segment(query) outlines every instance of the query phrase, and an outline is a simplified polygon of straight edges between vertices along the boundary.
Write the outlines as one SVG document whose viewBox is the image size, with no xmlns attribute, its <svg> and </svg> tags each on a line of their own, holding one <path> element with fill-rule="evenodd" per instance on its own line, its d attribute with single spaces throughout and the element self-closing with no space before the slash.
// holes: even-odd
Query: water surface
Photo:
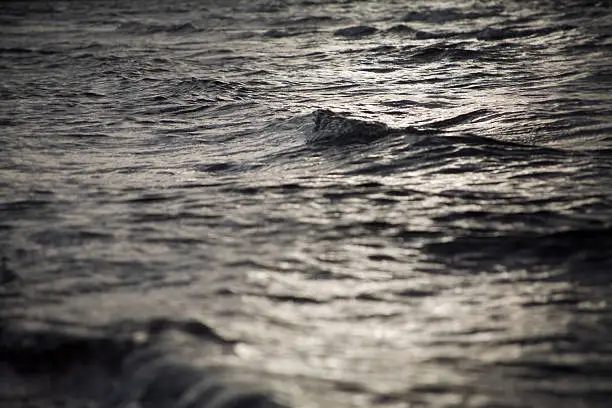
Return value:
<svg viewBox="0 0 612 408">
<path fill-rule="evenodd" d="M 0 8 L 0 253 L 6 258 L 0 270 L 0 402 L 6 406 L 179 407 L 606 407 L 612 396 L 612 83 L 612 9 L 609 2 L 333 1 L 56 1 L 3 2 Z"/>
</svg>

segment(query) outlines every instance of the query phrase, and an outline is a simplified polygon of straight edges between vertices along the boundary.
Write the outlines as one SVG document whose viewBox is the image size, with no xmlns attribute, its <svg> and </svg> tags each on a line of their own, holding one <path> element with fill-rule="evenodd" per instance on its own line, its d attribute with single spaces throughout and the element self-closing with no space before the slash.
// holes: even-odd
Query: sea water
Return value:
<svg viewBox="0 0 612 408">
<path fill-rule="evenodd" d="M 4 407 L 385 407 L 607 407 L 612 398 L 612 8 L 610 1 L 476 1 L 288 0 L 64 1 L 8 1 L 0 4 L 0 335 L 0 404 Z"/>
</svg>

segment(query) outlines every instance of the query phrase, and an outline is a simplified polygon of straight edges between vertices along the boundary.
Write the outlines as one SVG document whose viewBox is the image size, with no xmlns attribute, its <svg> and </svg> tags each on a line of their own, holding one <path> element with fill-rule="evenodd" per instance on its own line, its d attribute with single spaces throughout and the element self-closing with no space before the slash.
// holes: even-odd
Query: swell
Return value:
<svg viewBox="0 0 612 408">
<path fill-rule="evenodd" d="M 384 36 L 398 36 L 416 40 L 447 39 L 474 39 L 482 41 L 496 41 L 529 37 L 543 37 L 554 33 L 568 31 L 575 29 L 576 25 L 566 24 L 561 24 L 535 28 L 519 26 L 508 26 L 504 27 L 491 25 L 481 29 L 469 30 L 462 31 L 456 30 L 447 30 L 429 31 L 409 25 L 403 23 L 399 23 L 383 29 L 368 25 L 349 26 L 338 29 L 333 32 L 333 36 L 355 39 L 359 39 L 377 34 Z"/>
</svg>

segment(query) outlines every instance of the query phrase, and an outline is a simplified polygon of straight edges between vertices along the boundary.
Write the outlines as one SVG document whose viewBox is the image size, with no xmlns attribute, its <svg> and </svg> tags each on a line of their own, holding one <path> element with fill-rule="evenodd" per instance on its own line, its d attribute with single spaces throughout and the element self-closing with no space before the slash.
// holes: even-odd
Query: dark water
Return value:
<svg viewBox="0 0 612 408">
<path fill-rule="evenodd" d="M 298 0 L 276 1 L 99 1 L 1 2 L 0 11 L 0 252 L 5 258 L 0 269 L 0 404 L 4 407 L 274 407 L 608 407 L 612 396 L 612 4 L 608 1 L 358 1 Z"/>
</svg>

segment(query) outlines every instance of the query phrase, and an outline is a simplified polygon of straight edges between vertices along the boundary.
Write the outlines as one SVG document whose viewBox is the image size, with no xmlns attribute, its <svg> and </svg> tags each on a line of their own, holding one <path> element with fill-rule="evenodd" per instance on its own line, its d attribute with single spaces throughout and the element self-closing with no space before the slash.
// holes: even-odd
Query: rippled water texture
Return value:
<svg viewBox="0 0 612 408">
<path fill-rule="evenodd" d="M 6 1 L 0 4 L 0 309 L 0 404 L 4 407 L 307 407 L 607 407 L 612 395 L 612 7 L 611 1 L 381 1 L 371 0 L 129 1 Z"/>
</svg>

